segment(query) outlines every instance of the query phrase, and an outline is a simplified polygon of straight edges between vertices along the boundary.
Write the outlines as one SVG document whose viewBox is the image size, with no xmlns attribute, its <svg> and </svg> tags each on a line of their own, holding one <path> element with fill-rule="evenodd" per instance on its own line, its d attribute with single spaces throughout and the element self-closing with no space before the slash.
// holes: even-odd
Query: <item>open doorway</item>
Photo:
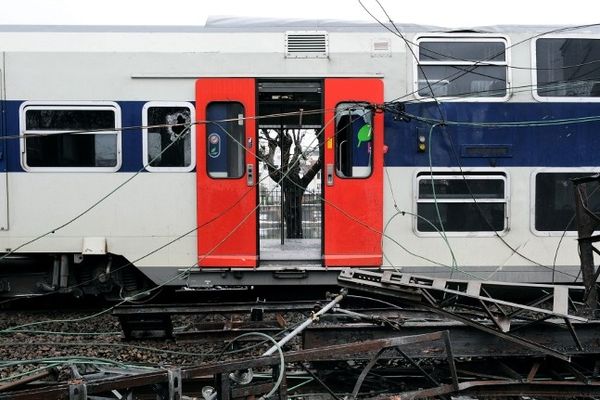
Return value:
<svg viewBox="0 0 600 400">
<path fill-rule="evenodd" d="M 259 196 L 260 208 L 258 224 L 261 262 L 312 261 L 321 263 L 322 249 L 322 175 L 321 171 L 322 125 L 322 83 L 313 81 L 260 81 L 258 85 L 258 113 L 260 117 L 257 124 L 258 133 L 259 173 Z"/>
</svg>

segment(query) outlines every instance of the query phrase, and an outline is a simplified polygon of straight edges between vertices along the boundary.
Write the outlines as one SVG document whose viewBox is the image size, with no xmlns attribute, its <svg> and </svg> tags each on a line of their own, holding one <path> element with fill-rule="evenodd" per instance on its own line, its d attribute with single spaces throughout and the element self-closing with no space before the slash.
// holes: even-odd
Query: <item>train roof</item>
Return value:
<svg viewBox="0 0 600 400">
<path fill-rule="evenodd" d="M 0 32 L 55 32 L 124 33 L 206 33 L 229 32 L 277 32 L 293 30 L 317 30 L 333 32 L 387 32 L 388 30 L 377 22 L 325 19 L 275 18 L 257 18 L 222 16 L 210 16 L 203 25 L 183 25 L 179 26 L 167 25 L 0 25 Z M 574 26 L 564 25 L 501 25 L 474 27 L 453 28 L 405 23 L 396 23 L 395 27 L 404 32 L 473 33 L 540 33 L 557 31 L 600 34 L 600 24 L 594 24 Z M 394 26 L 387 23 L 388 28 L 394 30 Z"/>
</svg>

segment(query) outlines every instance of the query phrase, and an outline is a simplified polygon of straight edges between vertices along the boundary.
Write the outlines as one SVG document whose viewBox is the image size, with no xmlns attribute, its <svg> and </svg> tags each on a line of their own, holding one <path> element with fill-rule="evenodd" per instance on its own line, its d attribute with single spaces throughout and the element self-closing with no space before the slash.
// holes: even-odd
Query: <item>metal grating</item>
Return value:
<svg viewBox="0 0 600 400">
<path fill-rule="evenodd" d="M 326 58 L 328 55 L 328 37 L 327 32 L 317 31 L 304 31 L 302 32 L 286 32 L 285 39 L 286 53 L 286 57 L 291 58 Z"/>
</svg>

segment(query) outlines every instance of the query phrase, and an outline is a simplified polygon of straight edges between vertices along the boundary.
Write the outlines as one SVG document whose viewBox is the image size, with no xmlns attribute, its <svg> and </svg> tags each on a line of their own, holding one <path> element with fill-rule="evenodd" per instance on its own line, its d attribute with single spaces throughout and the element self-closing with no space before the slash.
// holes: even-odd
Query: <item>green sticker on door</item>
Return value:
<svg viewBox="0 0 600 400">
<path fill-rule="evenodd" d="M 357 134 L 358 143 L 357 147 L 360 147 L 361 143 L 364 142 L 370 142 L 372 139 L 372 128 L 370 124 L 364 124 L 359 130 Z"/>
</svg>

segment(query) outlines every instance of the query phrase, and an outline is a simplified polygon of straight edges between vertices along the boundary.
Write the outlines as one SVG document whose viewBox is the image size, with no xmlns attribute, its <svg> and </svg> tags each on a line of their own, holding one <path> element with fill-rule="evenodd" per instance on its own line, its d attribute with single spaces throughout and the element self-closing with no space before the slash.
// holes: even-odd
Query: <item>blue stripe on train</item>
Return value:
<svg viewBox="0 0 600 400">
<path fill-rule="evenodd" d="M 507 127 L 499 128 L 460 126 L 437 127 L 433 130 L 431 143 L 427 143 L 431 151 L 432 165 L 437 166 L 457 167 L 457 157 L 461 164 L 468 167 L 483 166 L 533 166 L 568 167 L 600 165 L 600 121 L 586 123 L 537 127 Z M 512 122 L 600 116 L 600 103 L 514 103 L 455 102 L 439 104 L 448 121 L 492 122 Z M 407 122 L 397 120 L 389 113 L 385 115 L 385 141 L 389 148 L 385 160 L 386 166 L 429 166 L 428 151 L 418 152 L 419 135 L 429 139 L 430 125 L 414 120 Z M 437 105 L 430 103 L 406 104 L 406 112 L 426 118 L 440 119 Z"/>
<path fill-rule="evenodd" d="M 142 130 L 138 128 L 133 129 L 124 130 L 122 134 L 122 166 L 119 172 L 138 172 L 142 167 Z M 127 101 L 125 102 L 117 102 L 121 109 L 122 127 L 138 127 L 142 125 L 142 108 L 146 102 L 138 101 Z M 5 140 L 6 157 L 2 157 L 0 161 L 0 168 L 2 171 L 15 172 L 23 171 L 20 164 L 20 155 L 19 140 Z M 19 134 L 19 108 L 23 102 L 21 101 L 6 101 L 6 127 L 3 131 L 3 136 L 13 136 Z"/>
<path fill-rule="evenodd" d="M 467 167 L 498 166 L 529 166 L 568 167 L 600 165 L 600 121 L 587 123 L 537 127 L 509 127 L 497 128 L 462 126 L 436 127 L 433 132 L 431 143 L 425 143 L 430 147 L 433 166 L 456 167 L 458 157 L 462 165 Z M 440 104 L 447 121 L 496 122 L 514 122 L 600 116 L 600 103 L 510 103 L 457 102 Z M 393 114 L 385 113 L 385 142 L 388 148 L 384 163 L 388 166 L 429 166 L 428 152 L 418 152 L 419 135 L 428 139 L 430 125 L 414 120 L 407 122 L 397 120 Z M 141 129 L 124 130 L 122 137 L 123 161 L 121 172 L 134 172 L 142 169 L 142 140 Z M 0 162 L 0 171 L 16 172 L 23 171 L 20 165 L 19 140 L 3 140 Z M 3 136 L 19 135 L 19 108 L 23 101 L 4 101 L 5 119 L 1 127 Z M 142 125 L 142 109 L 145 102 L 139 101 L 117 102 L 121 108 L 123 127 Z M 406 112 L 428 118 L 439 119 L 438 107 L 433 103 L 407 104 Z"/>
</svg>

